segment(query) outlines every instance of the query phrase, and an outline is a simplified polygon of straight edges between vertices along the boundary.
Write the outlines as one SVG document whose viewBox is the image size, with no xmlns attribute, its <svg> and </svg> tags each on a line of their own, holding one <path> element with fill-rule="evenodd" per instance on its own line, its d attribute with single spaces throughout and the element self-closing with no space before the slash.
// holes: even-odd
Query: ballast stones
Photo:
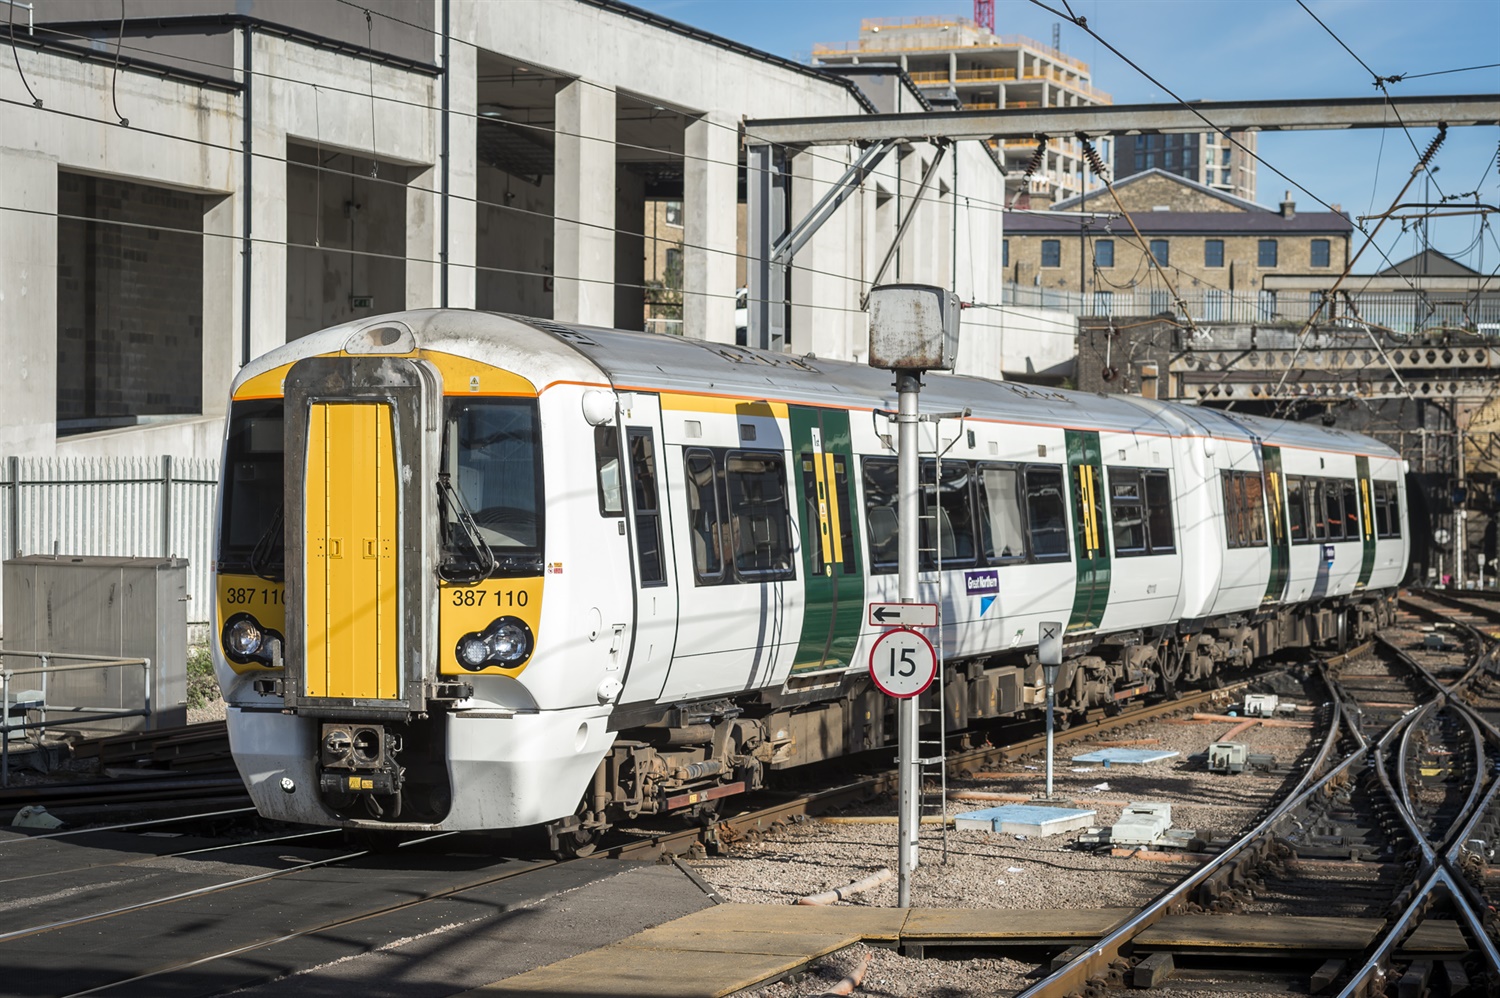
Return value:
<svg viewBox="0 0 1500 998">
<path fill-rule="evenodd" d="M 1102 763 L 1106 765 L 1121 764 L 1140 765 L 1160 761 L 1181 755 L 1178 751 L 1168 750 L 1121 748 L 1105 748 L 1072 757 L 1073 763 Z"/>
</svg>

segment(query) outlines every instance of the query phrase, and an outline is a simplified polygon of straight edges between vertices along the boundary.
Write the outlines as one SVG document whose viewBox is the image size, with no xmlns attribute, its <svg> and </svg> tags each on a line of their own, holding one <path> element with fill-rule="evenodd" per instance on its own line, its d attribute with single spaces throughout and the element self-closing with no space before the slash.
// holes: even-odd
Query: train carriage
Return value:
<svg viewBox="0 0 1500 998">
<path fill-rule="evenodd" d="M 864 667 L 876 636 L 866 606 L 896 599 L 897 486 L 891 375 L 865 366 L 479 312 L 427 309 L 347 324 L 300 339 L 249 364 L 232 387 L 218 537 L 218 666 L 236 759 L 260 811 L 289 821 L 389 829 L 509 828 L 547 823 L 559 850 L 582 846 L 623 816 L 693 807 L 761 785 L 769 771 L 887 744 L 894 732 L 888 701 L 871 689 Z M 1066 713 L 1161 693 L 1281 647 L 1346 639 L 1379 623 L 1406 563 L 1405 505 L 1396 454 L 1359 435 L 1120 396 L 1098 396 L 967 377 L 928 375 L 922 396 L 920 594 L 941 607 L 942 705 L 954 729 L 1035 710 L 1043 697 L 1034 644 L 1042 620 L 1066 621 L 1068 658 L 1059 685 Z"/>
</svg>

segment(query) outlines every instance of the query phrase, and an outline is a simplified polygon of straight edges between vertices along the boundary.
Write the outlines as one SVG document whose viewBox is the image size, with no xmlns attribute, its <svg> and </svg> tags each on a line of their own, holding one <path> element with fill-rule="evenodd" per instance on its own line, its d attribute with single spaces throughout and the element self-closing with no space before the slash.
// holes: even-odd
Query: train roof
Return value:
<svg viewBox="0 0 1500 998">
<path fill-rule="evenodd" d="M 253 360 L 238 375 L 235 384 L 295 359 L 338 351 L 365 329 L 398 323 L 411 330 L 416 346 L 478 357 L 528 378 L 540 391 L 555 383 L 606 381 L 619 390 L 672 391 L 801 404 L 895 411 L 898 402 L 892 373 L 863 364 L 747 348 L 674 336 L 565 323 L 538 318 L 461 309 L 422 309 L 351 321 L 303 337 Z M 925 375 L 920 407 L 927 412 L 971 411 L 973 418 L 1002 422 L 1168 435 L 1252 439 L 1275 445 L 1396 458 L 1398 454 L 1377 440 L 1340 428 L 1254 417 L 1182 403 L 1163 402 L 1134 396 L 1090 393 L 934 372 Z"/>
</svg>

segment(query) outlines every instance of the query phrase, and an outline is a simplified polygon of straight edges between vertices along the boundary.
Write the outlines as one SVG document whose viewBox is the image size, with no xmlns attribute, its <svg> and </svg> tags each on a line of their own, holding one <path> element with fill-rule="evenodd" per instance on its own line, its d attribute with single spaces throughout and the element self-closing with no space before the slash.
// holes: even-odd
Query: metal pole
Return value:
<svg viewBox="0 0 1500 998">
<path fill-rule="evenodd" d="M 1466 586 L 1467 541 L 1466 520 L 1467 516 L 1465 432 L 1457 425 L 1458 404 L 1455 400 L 1452 405 L 1456 440 L 1457 486 L 1462 496 L 1456 511 L 1454 537 L 1455 569 L 1454 577 L 1458 589 L 1463 590 Z"/>
<path fill-rule="evenodd" d="M 898 396 L 898 562 L 899 596 L 902 603 L 916 603 L 918 594 L 919 542 L 919 514 L 918 401 L 921 384 L 920 372 L 909 370 L 896 371 Z M 919 862 L 919 837 L 917 752 L 918 730 L 917 698 L 903 698 L 898 704 L 898 907 L 908 908 L 911 902 L 911 878 Z"/>
<path fill-rule="evenodd" d="M 1045 714 L 1046 730 L 1046 778 L 1045 797 L 1050 800 L 1053 796 L 1054 786 L 1054 715 L 1055 689 L 1054 684 L 1049 678 L 1046 684 L 1046 710 Z"/>
</svg>

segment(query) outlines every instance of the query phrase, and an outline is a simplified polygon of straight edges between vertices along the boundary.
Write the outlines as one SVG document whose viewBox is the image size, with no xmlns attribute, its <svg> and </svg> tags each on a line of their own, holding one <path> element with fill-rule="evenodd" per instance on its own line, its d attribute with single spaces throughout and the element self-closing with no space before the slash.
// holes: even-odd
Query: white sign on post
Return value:
<svg viewBox="0 0 1500 998">
<path fill-rule="evenodd" d="M 871 652 L 869 670 L 875 685 L 884 693 L 897 699 L 909 699 L 917 696 L 927 689 L 936 677 L 937 661 L 935 650 L 926 637 L 915 631 L 902 628 L 887 631 L 876 640 Z"/>
<path fill-rule="evenodd" d="M 869 624 L 873 626 L 894 627 L 936 627 L 938 622 L 938 605 L 934 603 L 905 603 L 877 602 L 869 604 Z"/>
</svg>

